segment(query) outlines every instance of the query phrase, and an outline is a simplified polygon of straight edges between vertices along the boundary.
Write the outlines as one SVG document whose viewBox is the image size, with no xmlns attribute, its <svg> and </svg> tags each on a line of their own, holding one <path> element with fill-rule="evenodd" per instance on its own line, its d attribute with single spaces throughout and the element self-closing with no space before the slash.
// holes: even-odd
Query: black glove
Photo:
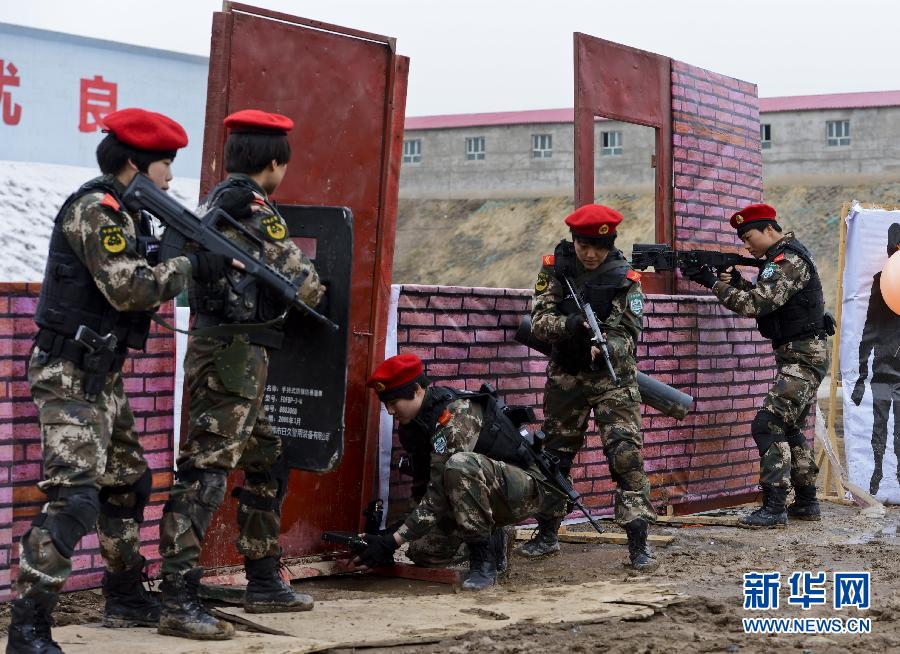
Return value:
<svg viewBox="0 0 900 654">
<path fill-rule="evenodd" d="M 684 276 L 702 286 L 711 289 L 718 280 L 717 276 L 713 270 L 705 266 L 700 266 L 698 267 L 692 267 L 688 268 L 683 271 Z"/>
<path fill-rule="evenodd" d="M 728 284 L 733 287 L 740 288 L 743 286 L 743 278 L 739 270 L 735 267 L 731 267 L 731 268 L 725 271 L 731 275 L 731 280 Z"/>
<path fill-rule="evenodd" d="M 568 316 L 565 323 L 566 332 L 573 337 L 586 330 L 584 317 L 579 312 Z"/>
<path fill-rule="evenodd" d="M 865 391 L 865 387 L 866 377 L 860 376 L 855 384 L 854 389 L 851 395 L 851 399 L 856 406 L 860 406 L 862 400 L 864 396 Z"/>
<path fill-rule="evenodd" d="M 246 188 L 235 187 L 223 191 L 216 200 L 216 205 L 227 213 L 233 218 L 237 220 L 249 218 L 252 214 L 252 204 L 254 197 L 252 191 Z"/>
<path fill-rule="evenodd" d="M 373 534 L 365 534 L 363 538 L 369 546 L 358 555 L 359 562 L 367 567 L 372 568 L 383 566 L 393 563 L 393 555 L 399 546 L 394 538 L 393 532 L 381 535 Z"/>
<path fill-rule="evenodd" d="M 191 262 L 192 274 L 195 279 L 202 282 L 213 282 L 222 278 L 232 261 L 231 257 L 206 251 L 202 251 L 186 255 Z"/>
</svg>

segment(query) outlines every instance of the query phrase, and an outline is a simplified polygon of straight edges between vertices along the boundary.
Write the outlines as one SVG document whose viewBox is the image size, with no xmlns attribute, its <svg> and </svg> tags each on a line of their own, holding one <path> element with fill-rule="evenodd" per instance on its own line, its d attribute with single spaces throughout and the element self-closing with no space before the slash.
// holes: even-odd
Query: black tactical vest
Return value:
<svg viewBox="0 0 900 654">
<path fill-rule="evenodd" d="M 527 450 L 527 443 L 519 436 L 517 427 L 505 414 L 502 403 L 490 392 L 468 392 L 440 386 L 430 386 L 418 415 L 409 424 L 400 426 L 398 434 L 401 444 L 410 455 L 412 461 L 414 486 L 417 479 L 427 479 L 429 475 L 431 446 L 431 438 L 437 430 L 438 419 L 449 404 L 458 399 L 468 399 L 478 403 L 483 409 L 482 427 L 473 451 L 493 459 L 522 467 L 528 467 L 533 459 Z"/>
<path fill-rule="evenodd" d="M 630 266 L 621 251 L 612 248 L 603 264 L 593 271 L 583 271 L 579 277 L 574 243 L 564 240 L 557 245 L 554 255 L 554 272 L 561 286 L 566 289 L 563 278 L 567 277 L 580 292 L 584 301 L 589 302 L 600 322 L 608 319 L 612 311 L 613 300 L 617 292 L 632 283 L 626 278 Z M 569 374 L 577 374 L 591 369 L 590 336 L 586 331 L 573 338 L 568 338 L 553 344 L 551 359 Z M 560 313 L 567 316 L 579 312 L 576 303 L 567 296 L 558 306 Z"/>
<path fill-rule="evenodd" d="M 225 279 L 210 283 L 192 282 L 189 287 L 189 301 L 192 313 L 198 314 L 194 327 L 208 327 L 222 323 L 233 324 L 255 324 L 273 320 L 286 311 L 288 306 L 281 298 L 254 283 L 247 284 L 241 292 L 235 291 L 235 284 L 244 277 L 237 271 L 229 270 Z M 209 209 L 215 206 L 224 191 L 235 188 L 243 188 L 259 194 L 260 190 L 253 182 L 240 177 L 229 177 L 217 185 L 202 203 Z M 275 324 L 264 330 L 248 333 L 249 341 L 274 349 L 280 348 L 283 341 L 283 324 Z"/>
<path fill-rule="evenodd" d="M 74 202 L 86 194 L 101 191 L 109 194 L 121 205 L 121 198 L 113 184 L 101 177 L 85 184 L 68 198 L 55 218 L 41 292 L 34 320 L 40 329 L 36 339 L 41 349 L 49 350 L 48 344 L 55 338 L 58 352 L 63 340 L 73 338 L 79 326 L 85 325 L 101 336 L 114 332 L 117 338 L 117 350 L 122 353 L 128 348 L 143 350 L 150 330 L 150 312 L 120 312 L 110 304 L 95 283 L 89 270 L 70 247 L 62 228 L 63 220 Z M 141 237 L 153 238 L 148 222 L 142 220 L 137 231 Z M 137 243 L 129 243 L 128 247 L 138 248 Z"/>
<path fill-rule="evenodd" d="M 796 254 L 810 266 L 811 276 L 805 287 L 790 297 L 786 303 L 771 313 L 757 319 L 760 335 L 773 341 L 773 347 L 779 347 L 788 342 L 825 333 L 826 327 L 824 323 L 825 305 L 821 281 L 811 255 L 807 248 L 797 241 L 792 239 L 783 241 L 781 245 L 767 255 L 767 262 L 771 263 L 777 256 L 787 250 Z"/>
</svg>

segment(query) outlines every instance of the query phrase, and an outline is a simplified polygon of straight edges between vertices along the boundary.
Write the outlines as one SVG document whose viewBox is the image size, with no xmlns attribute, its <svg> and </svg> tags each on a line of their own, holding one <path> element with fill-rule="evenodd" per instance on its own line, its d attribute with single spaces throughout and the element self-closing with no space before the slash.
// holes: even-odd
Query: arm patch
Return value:
<svg viewBox="0 0 900 654">
<path fill-rule="evenodd" d="M 555 264 L 555 255 L 545 255 L 542 259 L 542 265 L 546 267 L 553 267 Z"/>
<path fill-rule="evenodd" d="M 102 205 L 110 208 L 117 213 L 120 209 L 120 205 L 118 202 L 111 194 L 106 193 L 100 203 Z"/>
<path fill-rule="evenodd" d="M 437 419 L 438 424 L 443 427 L 447 425 L 451 419 L 452 415 L 450 411 L 445 408 L 441 415 Z"/>
<path fill-rule="evenodd" d="M 641 277 L 641 273 L 633 269 L 629 269 L 629 270 L 626 274 L 626 278 L 634 282 L 640 281 Z"/>
<path fill-rule="evenodd" d="M 784 253 L 780 253 L 772 260 L 774 261 L 772 262 L 779 263 L 784 260 L 785 260 L 785 255 Z"/>
</svg>

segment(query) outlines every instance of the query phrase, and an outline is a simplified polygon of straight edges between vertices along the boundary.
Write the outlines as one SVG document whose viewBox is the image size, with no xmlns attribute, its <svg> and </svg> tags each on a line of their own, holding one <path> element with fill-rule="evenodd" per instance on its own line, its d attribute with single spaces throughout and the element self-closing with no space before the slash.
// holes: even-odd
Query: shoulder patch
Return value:
<svg viewBox="0 0 900 654">
<path fill-rule="evenodd" d="M 125 250 L 127 243 L 121 227 L 116 225 L 102 227 L 100 231 L 100 239 L 103 250 L 110 254 L 118 254 Z"/>
<path fill-rule="evenodd" d="M 267 237 L 274 241 L 279 241 L 284 240 L 287 236 L 287 230 L 285 224 L 279 216 L 275 215 L 270 215 L 265 217 L 260 221 Z"/>
<path fill-rule="evenodd" d="M 777 255 L 773 260 L 773 262 L 778 263 L 784 260 L 785 260 L 785 254 L 782 252 Z"/>
<path fill-rule="evenodd" d="M 641 273 L 633 269 L 629 269 L 629 270 L 626 274 L 626 278 L 634 282 L 640 281 L 641 277 Z"/>
<path fill-rule="evenodd" d="M 779 269 L 777 264 L 774 260 L 766 265 L 761 272 L 759 278 L 763 280 L 768 280 L 772 278 L 775 273 L 780 270 Z"/>
<path fill-rule="evenodd" d="M 438 424 L 443 427 L 447 425 L 451 419 L 452 415 L 450 411 L 445 408 L 441 415 L 437 419 Z"/>
<path fill-rule="evenodd" d="M 110 193 L 105 194 L 100 203 L 101 205 L 106 206 L 117 212 L 120 210 L 120 205 L 118 202 Z"/>
<path fill-rule="evenodd" d="M 542 293 L 548 288 L 549 284 L 549 277 L 545 272 L 541 271 L 538 275 L 537 280 L 535 284 L 534 290 L 538 293 Z"/>
<path fill-rule="evenodd" d="M 628 308 L 634 316 L 642 317 L 644 305 L 643 302 L 643 298 L 642 293 L 636 292 L 628 295 L 626 299 L 628 304 Z"/>
<path fill-rule="evenodd" d="M 545 255 L 542 259 L 542 265 L 548 267 L 553 267 L 555 263 L 555 255 Z"/>
</svg>

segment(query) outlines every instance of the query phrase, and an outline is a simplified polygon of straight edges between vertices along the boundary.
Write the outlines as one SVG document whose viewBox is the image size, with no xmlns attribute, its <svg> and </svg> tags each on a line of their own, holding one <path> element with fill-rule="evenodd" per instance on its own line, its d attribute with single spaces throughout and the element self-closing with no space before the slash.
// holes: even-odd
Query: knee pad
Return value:
<svg viewBox="0 0 900 654">
<path fill-rule="evenodd" d="M 633 442 L 621 440 L 614 443 L 606 450 L 606 454 L 612 479 L 624 490 L 633 491 L 643 490 L 645 483 L 645 476 L 643 468 L 643 458 L 640 450 Z"/>
<path fill-rule="evenodd" d="M 796 447 L 802 447 L 806 445 L 806 440 L 805 436 L 801 431 L 796 429 L 792 429 L 788 434 L 786 438 L 788 443 L 791 448 Z"/>
<path fill-rule="evenodd" d="M 141 524 L 144 519 L 144 510 L 149 500 L 152 489 L 152 474 L 148 468 L 140 478 L 130 485 L 111 486 L 102 488 L 99 493 L 100 510 L 103 515 L 110 517 L 124 519 L 132 519 Z M 129 506 L 110 502 L 111 498 L 126 496 L 133 493 L 133 504 Z"/>
<path fill-rule="evenodd" d="M 179 484 L 191 484 L 191 488 L 171 495 L 163 510 L 181 514 L 189 518 L 198 536 L 202 541 L 213 515 L 225 498 L 227 481 L 227 471 L 219 469 L 191 469 L 180 469 L 176 474 Z M 198 482 L 197 488 L 193 488 L 194 482 Z"/>
<path fill-rule="evenodd" d="M 752 437 L 756 443 L 760 456 L 763 456 L 773 443 L 786 440 L 785 432 L 786 432 L 784 421 L 781 417 L 765 409 L 759 411 L 751 424 L 751 431 Z"/>
<path fill-rule="evenodd" d="M 96 488 L 87 486 L 76 487 L 53 487 L 46 493 L 51 502 L 65 502 L 58 510 L 54 508 L 52 513 L 41 513 L 33 520 L 32 524 L 47 530 L 60 553 L 70 559 L 75 547 L 84 535 L 95 528 L 100 511 L 99 492 Z"/>
</svg>

